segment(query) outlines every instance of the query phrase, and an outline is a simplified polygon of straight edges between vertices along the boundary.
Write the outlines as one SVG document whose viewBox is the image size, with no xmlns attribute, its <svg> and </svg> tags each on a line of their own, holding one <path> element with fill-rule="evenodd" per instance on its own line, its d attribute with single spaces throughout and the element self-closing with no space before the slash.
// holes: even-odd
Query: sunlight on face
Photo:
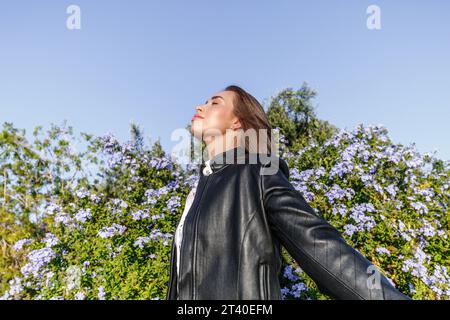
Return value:
<svg viewBox="0 0 450 320">
<path fill-rule="evenodd" d="M 234 104 L 233 100 L 235 96 L 235 93 L 231 91 L 222 91 L 215 94 L 202 105 L 196 106 L 196 112 L 192 120 L 191 132 L 196 138 L 201 139 L 207 142 L 215 137 L 224 135 L 227 129 L 230 129 L 239 120 L 233 113 Z"/>
</svg>

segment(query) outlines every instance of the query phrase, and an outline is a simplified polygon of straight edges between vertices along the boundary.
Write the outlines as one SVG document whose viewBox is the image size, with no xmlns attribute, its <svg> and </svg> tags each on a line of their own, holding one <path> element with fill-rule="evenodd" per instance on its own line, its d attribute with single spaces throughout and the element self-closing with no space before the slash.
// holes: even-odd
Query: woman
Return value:
<svg viewBox="0 0 450 320">
<path fill-rule="evenodd" d="M 170 279 L 166 299 L 194 300 L 199 299 L 281 299 L 280 285 L 278 275 L 281 269 L 280 245 L 284 246 L 301 267 L 315 282 L 321 291 L 336 299 L 410 299 L 395 288 L 366 258 L 345 242 L 338 231 L 315 213 L 302 196 L 289 182 L 289 168 L 284 160 L 274 156 L 271 128 L 263 108 L 255 98 L 237 86 L 229 86 L 196 108 L 196 113 L 192 120 L 191 134 L 205 142 L 209 160 L 200 165 L 198 184 L 190 193 L 172 245 Z M 244 139 L 247 131 L 257 132 L 256 139 Z"/>
</svg>

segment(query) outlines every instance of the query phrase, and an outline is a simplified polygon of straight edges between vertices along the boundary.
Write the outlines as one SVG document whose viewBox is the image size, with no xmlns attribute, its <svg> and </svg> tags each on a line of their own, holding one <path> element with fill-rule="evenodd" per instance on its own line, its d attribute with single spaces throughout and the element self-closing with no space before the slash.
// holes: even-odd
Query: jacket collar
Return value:
<svg viewBox="0 0 450 320">
<path fill-rule="evenodd" d="M 243 164 L 247 163 L 248 156 L 248 152 L 243 146 L 239 146 L 227 150 L 220 153 L 216 155 L 212 158 L 206 161 L 200 165 L 200 172 L 204 175 L 208 175 L 217 171 L 226 166 L 230 164 Z"/>
<path fill-rule="evenodd" d="M 200 174 L 206 176 L 211 174 L 230 164 L 242 164 L 255 163 L 255 159 L 258 162 L 265 163 L 266 165 L 270 164 L 266 158 L 262 161 L 258 154 L 250 154 L 243 146 L 238 146 L 220 153 L 200 165 Z M 274 165 L 279 167 L 284 175 L 289 179 L 289 166 L 285 160 L 274 155 L 269 161 L 275 161 Z M 252 158 L 254 155 L 256 158 Z"/>
</svg>

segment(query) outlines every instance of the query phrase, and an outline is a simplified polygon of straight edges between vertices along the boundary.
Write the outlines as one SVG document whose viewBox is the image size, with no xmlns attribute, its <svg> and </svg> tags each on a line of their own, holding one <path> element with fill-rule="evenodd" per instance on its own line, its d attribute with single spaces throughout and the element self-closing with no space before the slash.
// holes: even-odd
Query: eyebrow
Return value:
<svg viewBox="0 0 450 320">
<path fill-rule="evenodd" d="M 225 100 L 222 96 L 213 96 L 212 95 L 211 100 L 218 98 L 222 98 L 220 99 Z M 208 100 L 206 100 L 205 104 L 209 103 L 208 102 Z"/>
</svg>

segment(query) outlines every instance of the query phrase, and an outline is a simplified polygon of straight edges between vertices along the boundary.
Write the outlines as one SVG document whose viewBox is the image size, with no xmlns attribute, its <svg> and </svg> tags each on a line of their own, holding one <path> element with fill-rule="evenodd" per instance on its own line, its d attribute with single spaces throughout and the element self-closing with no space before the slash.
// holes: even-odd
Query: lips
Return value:
<svg viewBox="0 0 450 320">
<path fill-rule="evenodd" d="M 198 115 L 194 115 L 192 119 L 193 120 L 198 119 L 202 119 L 204 118 Z"/>
</svg>

